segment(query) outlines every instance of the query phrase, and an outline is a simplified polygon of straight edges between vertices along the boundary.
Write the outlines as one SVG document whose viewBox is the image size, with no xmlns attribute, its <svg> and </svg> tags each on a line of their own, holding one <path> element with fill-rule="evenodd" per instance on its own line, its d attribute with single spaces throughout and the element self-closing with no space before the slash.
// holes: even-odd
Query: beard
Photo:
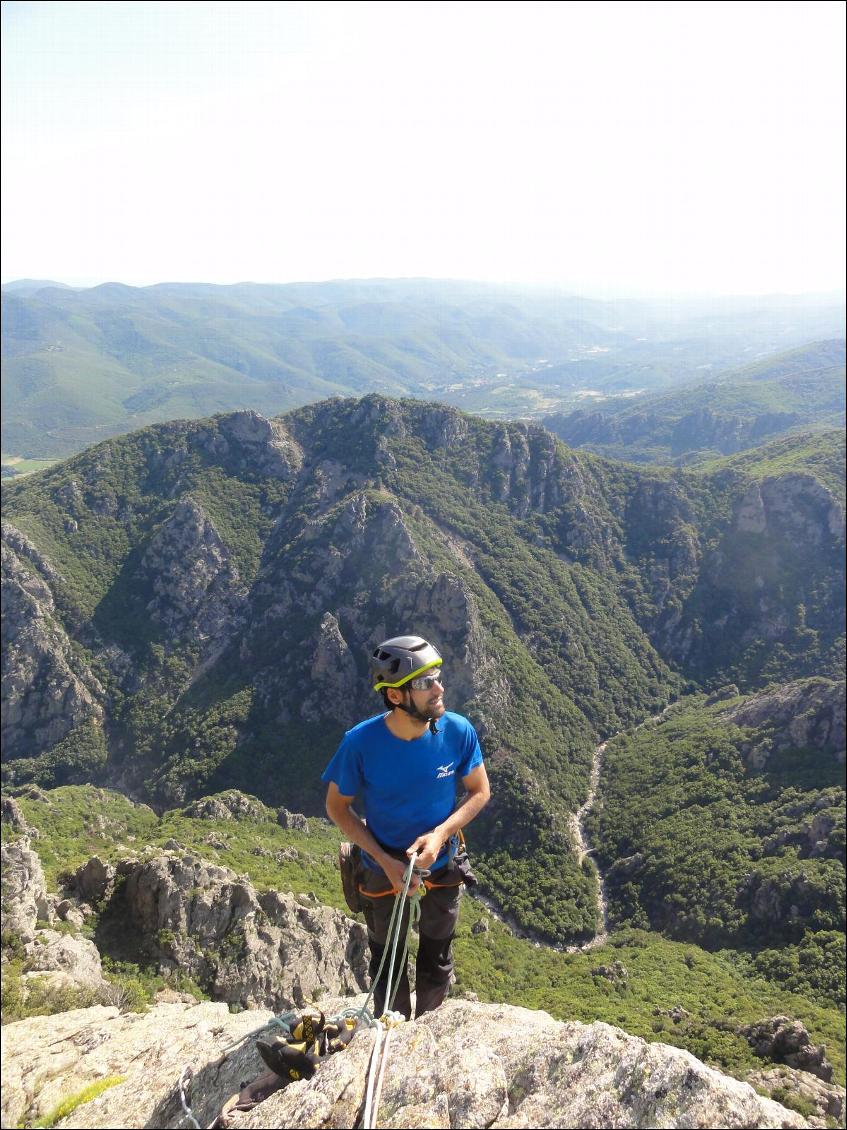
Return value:
<svg viewBox="0 0 847 1130">
<path fill-rule="evenodd" d="M 424 707 L 419 707 L 421 714 L 432 720 L 442 717 L 445 712 L 445 708 L 442 695 L 435 698 L 430 698 Z"/>
<path fill-rule="evenodd" d="M 419 692 L 411 692 L 409 696 L 409 705 L 412 709 L 407 708 L 407 713 L 423 722 L 434 721 L 442 717 L 446 710 L 443 700 L 443 696 L 428 696 L 424 702 L 418 701 L 424 696 Z"/>
</svg>

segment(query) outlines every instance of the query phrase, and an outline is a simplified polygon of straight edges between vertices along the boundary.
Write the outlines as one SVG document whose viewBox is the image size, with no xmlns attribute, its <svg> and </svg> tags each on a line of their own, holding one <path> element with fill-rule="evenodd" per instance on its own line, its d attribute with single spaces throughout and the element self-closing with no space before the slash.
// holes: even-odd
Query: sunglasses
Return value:
<svg viewBox="0 0 847 1130">
<path fill-rule="evenodd" d="M 408 686 L 415 691 L 428 691 L 436 684 L 444 687 L 443 674 L 440 670 L 438 671 L 432 671 L 412 679 L 409 681 Z"/>
</svg>

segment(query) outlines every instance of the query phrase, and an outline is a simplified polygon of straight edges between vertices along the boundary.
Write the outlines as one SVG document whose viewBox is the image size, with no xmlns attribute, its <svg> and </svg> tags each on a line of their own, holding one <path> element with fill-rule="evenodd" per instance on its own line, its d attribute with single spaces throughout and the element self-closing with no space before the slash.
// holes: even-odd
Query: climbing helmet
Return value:
<svg viewBox="0 0 847 1130">
<path fill-rule="evenodd" d="M 439 651 L 425 639 L 417 636 L 398 636 L 385 641 L 374 649 L 370 662 L 370 672 L 371 684 L 376 691 L 386 688 L 400 688 L 416 677 L 442 664 L 442 657 Z"/>
</svg>

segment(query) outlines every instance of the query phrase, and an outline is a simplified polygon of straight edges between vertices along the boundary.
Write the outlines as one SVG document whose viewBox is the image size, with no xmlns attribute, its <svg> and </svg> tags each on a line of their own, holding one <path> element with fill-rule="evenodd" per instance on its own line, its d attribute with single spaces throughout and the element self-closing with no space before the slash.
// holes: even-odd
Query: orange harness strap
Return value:
<svg viewBox="0 0 847 1130">
<path fill-rule="evenodd" d="M 368 898 L 374 899 L 396 895 L 398 892 L 392 888 L 382 891 L 372 891 L 364 889 L 362 886 L 358 886 L 359 893 Z M 450 883 L 435 883 L 424 878 L 423 885 L 427 890 L 438 889 L 446 889 L 461 886 L 461 878 L 458 882 Z"/>
</svg>

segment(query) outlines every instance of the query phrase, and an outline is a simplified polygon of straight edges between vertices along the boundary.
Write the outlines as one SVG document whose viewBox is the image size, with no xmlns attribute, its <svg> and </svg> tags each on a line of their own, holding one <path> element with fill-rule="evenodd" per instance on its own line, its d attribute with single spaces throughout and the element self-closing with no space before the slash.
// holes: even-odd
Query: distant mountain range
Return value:
<svg viewBox="0 0 847 1130">
<path fill-rule="evenodd" d="M 843 339 L 815 342 L 724 373 L 713 379 L 676 387 L 672 391 L 626 399 L 602 399 L 574 411 L 546 416 L 543 424 L 572 447 L 584 448 L 609 457 L 637 462 L 694 463 L 744 450 L 789 430 L 845 426 L 845 343 Z"/>
<path fill-rule="evenodd" d="M 270 415 L 331 396 L 373 392 L 438 400 L 491 417 L 533 416 L 575 404 L 583 391 L 614 393 L 661 389 L 736 365 L 749 358 L 843 332 L 841 300 L 761 299 L 659 306 L 630 301 L 602 301 L 556 292 L 460 282 L 412 279 L 269 285 L 161 284 L 140 289 L 115 283 L 84 289 L 25 279 L 3 286 L 3 456 L 56 459 L 101 439 L 172 418 L 198 418 L 235 409 L 251 409 Z"/>
</svg>

